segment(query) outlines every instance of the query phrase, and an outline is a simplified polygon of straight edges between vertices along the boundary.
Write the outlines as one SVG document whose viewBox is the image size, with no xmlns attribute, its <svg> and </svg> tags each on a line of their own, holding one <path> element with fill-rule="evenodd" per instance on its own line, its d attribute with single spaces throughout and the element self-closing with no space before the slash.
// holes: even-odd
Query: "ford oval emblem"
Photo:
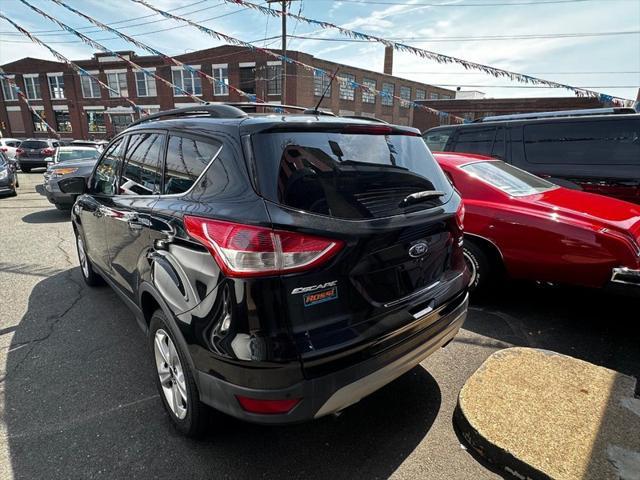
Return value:
<svg viewBox="0 0 640 480">
<path fill-rule="evenodd" d="M 428 250 L 428 246 L 426 242 L 422 241 L 419 241 L 411 246 L 408 251 L 409 255 L 414 258 L 417 258 L 422 256 L 426 254 Z"/>
</svg>

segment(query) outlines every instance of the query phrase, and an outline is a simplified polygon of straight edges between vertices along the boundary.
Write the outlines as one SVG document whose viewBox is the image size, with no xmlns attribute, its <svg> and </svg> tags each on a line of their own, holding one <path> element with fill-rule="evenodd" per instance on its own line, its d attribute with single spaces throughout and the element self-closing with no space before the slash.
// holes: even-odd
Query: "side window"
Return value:
<svg viewBox="0 0 640 480">
<path fill-rule="evenodd" d="M 190 189 L 196 180 L 201 174 L 217 153 L 221 145 L 213 141 L 196 140 L 191 138 L 175 136 L 170 136 L 167 149 L 164 179 L 164 194 L 177 194 L 185 192 Z"/>
<path fill-rule="evenodd" d="M 620 115 L 598 120 L 554 121 L 546 123 L 531 124 L 524 127 L 524 143 L 527 162 L 538 164 L 610 165 L 638 165 L 640 156 L 640 119 Z"/>
<path fill-rule="evenodd" d="M 161 186 L 161 165 L 160 161 L 164 144 L 164 135 L 156 133 L 142 133 L 131 135 L 130 137 L 126 155 L 125 162 L 119 185 L 119 194 L 128 195 L 146 195 L 159 194 Z"/>
<path fill-rule="evenodd" d="M 114 142 L 101 158 L 91 179 L 89 190 L 91 193 L 99 195 L 113 195 L 117 192 L 115 186 L 122 161 L 123 152 L 125 143 L 124 137 Z"/>
<path fill-rule="evenodd" d="M 440 129 L 438 130 L 430 131 L 425 133 L 423 137 L 427 145 L 432 152 L 445 151 L 445 149 L 447 142 L 454 131 L 454 129 Z"/>
<path fill-rule="evenodd" d="M 453 148 L 453 151 L 467 153 L 472 153 L 484 155 L 491 155 L 492 148 L 496 130 L 496 127 L 482 127 L 478 128 L 463 128 L 458 131 Z"/>
</svg>

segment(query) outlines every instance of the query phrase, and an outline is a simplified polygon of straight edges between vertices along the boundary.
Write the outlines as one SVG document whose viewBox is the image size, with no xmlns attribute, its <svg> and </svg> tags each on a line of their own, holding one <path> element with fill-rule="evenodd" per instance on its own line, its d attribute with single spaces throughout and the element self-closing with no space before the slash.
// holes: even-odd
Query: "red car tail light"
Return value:
<svg viewBox="0 0 640 480">
<path fill-rule="evenodd" d="M 214 257 L 225 274 L 232 277 L 249 277 L 293 272 L 310 269 L 324 263 L 343 247 L 344 242 L 299 233 L 190 216 L 185 216 L 184 220 L 185 228 L 190 235 L 203 243 Z"/>
<path fill-rule="evenodd" d="M 461 200 L 460 204 L 456 212 L 456 222 L 458 226 L 462 231 L 464 226 L 465 209 L 464 202 Z"/>
<path fill-rule="evenodd" d="M 6 147 L 0 147 L 0 152 L 7 152 L 8 150 L 8 148 Z"/>
<path fill-rule="evenodd" d="M 284 399 L 272 400 L 258 399 L 236 395 L 236 397 L 242 408 L 247 412 L 261 414 L 284 414 L 289 412 L 299 403 L 301 399 Z"/>
<path fill-rule="evenodd" d="M 43 155 L 50 156 L 54 154 L 55 153 L 55 149 L 51 148 L 44 148 L 46 149 L 42 149 L 40 153 Z"/>
<path fill-rule="evenodd" d="M 23 152 L 24 154 L 24 150 L 20 148 L 17 148 L 16 151 L 16 156 L 18 156 L 22 154 Z"/>
</svg>

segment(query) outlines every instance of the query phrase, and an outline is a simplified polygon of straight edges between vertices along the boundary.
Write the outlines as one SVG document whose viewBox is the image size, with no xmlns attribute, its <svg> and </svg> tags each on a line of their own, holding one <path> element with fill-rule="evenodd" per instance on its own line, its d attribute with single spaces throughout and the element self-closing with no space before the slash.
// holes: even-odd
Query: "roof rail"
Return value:
<svg viewBox="0 0 640 480">
<path fill-rule="evenodd" d="M 385 124 L 389 124 L 390 123 L 386 121 L 375 117 L 369 117 L 362 115 L 344 115 L 340 117 L 346 118 L 362 120 L 368 120 L 374 122 Z"/>
<path fill-rule="evenodd" d="M 254 108 L 259 107 L 271 109 L 276 110 L 295 110 L 300 111 L 304 114 L 323 115 L 327 115 L 334 116 L 334 114 L 330 112 L 315 110 L 300 106 L 292 105 L 272 104 L 268 103 L 246 102 L 230 102 L 224 104 L 240 108 Z"/>
<path fill-rule="evenodd" d="M 219 104 L 205 103 L 202 104 L 163 111 L 147 115 L 131 123 L 128 127 L 135 126 L 155 119 L 167 117 L 178 117 L 187 116 L 195 114 L 207 114 L 212 117 L 217 118 L 243 118 L 248 115 L 240 109 L 230 105 L 224 104 Z"/>
<path fill-rule="evenodd" d="M 531 119 L 541 118 L 564 117 L 599 115 L 612 114 L 629 114 L 638 113 L 633 108 L 621 107 L 614 107 L 610 108 L 583 109 L 545 112 L 536 112 L 520 114 L 501 115 L 484 117 L 476 120 L 472 123 L 482 123 L 486 122 L 510 120 Z"/>
</svg>

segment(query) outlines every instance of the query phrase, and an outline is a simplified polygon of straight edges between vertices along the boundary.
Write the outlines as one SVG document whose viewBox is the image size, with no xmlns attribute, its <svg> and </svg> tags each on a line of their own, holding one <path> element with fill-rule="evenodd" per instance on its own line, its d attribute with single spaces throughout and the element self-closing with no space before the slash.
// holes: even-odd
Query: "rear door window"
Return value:
<svg viewBox="0 0 640 480">
<path fill-rule="evenodd" d="M 130 136 L 125 162 L 120 181 L 119 190 L 120 194 L 129 195 L 151 195 L 160 193 L 161 181 L 161 165 L 160 161 L 164 144 L 164 135 L 157 133 L 141 133 Z"/>
<path fill-rule="evenodd" d="M 455 138 L 455 142 L 453 147 L 453 151 L 467 153 L 471 153 L 483 155 L 491 155 L 496 131 L 496 126 L 492 127 L 485 127 L 463 128 L 458 130 L 458 133 Z"/>
<path fill-rule="evenodd" d="M 454 129 L 437 129 L 439 130 L 430 131 L 426 132 L 423 137 L 427 145 L 432 152 L 436 152 L 445 151 L 446 144 L 454 131 Z"/>
<path fill-rule="evenodd" d="M 183 193 L 190 189 L 191 187 L 220 150 L 221 144 L 211 140 L 204 141 L 204 140 L 172 135 L 169 139 L 168 143 L 164 173 L 164 194 L 178 194 Z"/>
<path fill-rule="evenodd" d="M 252 139 L 255 160 L 261 193 L 268 199 L 286 206 L 326 216 L 349 219 L 362 219 L 386 217 L 440 205 L 447 200 L 452 188 L 421 137 L 395 134 L 359 134 L 312 131 L 255 134 Z M 418 192 L 442 192 L 442 195 L 425 196 L 423 201 L 414 204 L 404 201 L 408 196 Z"/>
<path fill-rule="evenodd" d="M 529 163 L 540 164 L 612 165 L 640 165 L 640 118 L 609 118 L 611 119 L 568 122 L 552 122 L 540 124 L 524 125 L 524 142 L 526 159 Z"/>
</svg>

